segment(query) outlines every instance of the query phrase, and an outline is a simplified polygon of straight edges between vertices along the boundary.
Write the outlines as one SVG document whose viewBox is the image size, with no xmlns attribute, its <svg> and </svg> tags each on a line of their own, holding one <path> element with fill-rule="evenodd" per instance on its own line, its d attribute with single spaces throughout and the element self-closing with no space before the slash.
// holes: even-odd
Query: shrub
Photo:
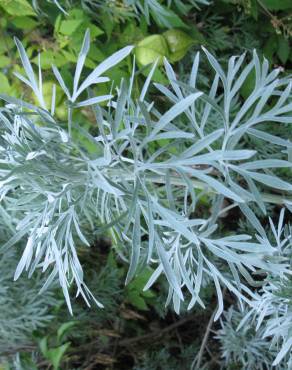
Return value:
<svg viewBox="0 0 292 370">
<path fill-rule="evenodd" d="M 90 245 L 94 236 L 107 234 L 111 237 L 118 256 L 129 265 L 126 284 L 148 265 L 156 267 L 144 289 L 149 289 L 162 274 L 170 285 L 166 304 L 171 303 L 178 314 L 182 302 L 186 300 L 189 310 L 197 303 L 206 307 L 200 296 L 202 284 L 212 282 L 216 289 L 218 304 L 215 320 L 223 313 L 223 287 L 233 293 L 241 304 L 252 305 L 256 297 L 253 287 L 260 285 L 267 275 L 279 279 L 289 272 L 290 264 L 279 253 L 278 240 L 270 236 L 257 214 L 267 215 L 267 205 L 276 204 L 283 207 L 291 203 L 291 161 L 287 160 L 291 149 L 291 141 L 265 132 L 265 125 L 270 124 L 287 126 L 292 123 L 291 82 L 287 77 L 279 78 L 279 68 L 270 72 L 267 60 L 261 61 L 255 51 L 250 62 L 245 63 L 245 55 L 229 58 L 227 72 L 205 48 L 204 55 L 210 65 L 211 85 L 209 89 L 197 83 L 200 54 L 196 55 L 189 79 L 186 83 L 178 80 L 170 64 L 165 60 L 165 72 L 170 85 L 154 84 L 164 96 L 163 104 L 157 105 L 149 91 L 156 64 L 151 70 L 137 100 L 132 97 L 135 69 L 129 81 L 123 80 L 118 88 L 107 95 L 93 96 L 90 86 L 108 81 L 104 75 L 108 70 L 130 54 L 132 47 L 126 47 L 105 60 L 80 82 L 90 42 L 87 30 L 76 66 L 72 90 L 66 85 L 58 69 L 52 66 L 59 85 L 66 96 L 67 122 L 59 122 L 55 115 L 55 86 L 52 91 L 51 107 L 47 107 L 42 90 L 42 73 L 40 67 L 37 79 L 22 44 L 16 40 L 26 76 L 16 74 L 32 91 L 38 100 L 38 105 L 1 94 L 1 99 L 7 103 L 0 113 L 1 137 L 1 187 L 2 217 L 10 226 L 13 236 L 1 247 L 6 251 L 16 244 L 23 252 L 14 276 L 16 281 L 25 270 L 30 276 L 39 268 L 46 274 L 43 292 L 57 279 L 63 291 L 69 309 L 72 313 L 69 291 L 74 281 L 77 292 L 89 305 L 91 299 L 101 308 L 101 303 L 89 291 L 78 256 L 79 246 Z M 251 233 L 238 234 L 232 232 L 220 235 L 220 216 L 237 207 L 240 215 L 250 223 Z M 262 145 L 276 145 L 281 155 L 276 159 L 268 155 L 259 154 L 250 144 L 250 138 L 261 139 Z M 96 122 L 95 133 L 85 130 L 76 111 L 91 108 Z M 255 75 L 253 90 L 243 102 L 239 94 L 244 83 L 251 74 Z M 210 214 L 199 211 L 204 197 L 207 201 Z M 289 338 L 284 347 L 292 346 Z M 279 223 L 285 223 L 282 213 Z"/>
</svg>

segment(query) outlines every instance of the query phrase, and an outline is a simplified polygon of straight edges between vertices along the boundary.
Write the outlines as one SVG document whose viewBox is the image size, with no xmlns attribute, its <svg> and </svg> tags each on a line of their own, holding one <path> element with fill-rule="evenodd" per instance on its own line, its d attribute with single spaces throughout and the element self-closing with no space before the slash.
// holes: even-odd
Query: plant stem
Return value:
<svg viewBox="0 0 292 370">
<path fill-rule="evenodd" d="M 191 370 L 200 370 L 200 368 L 204 351 L 205 347 L 207 343 L 210 332 L 211 329 L 213 324 L 215 315 L 217 310 L 217 307 L 213 312 L 209 320 L 204 336 L 199 352 L 197 357 L 193 362 L 191 366 Z"/>
<path fill-rule="evenodd" d="M 288 196 L 280 195 L 270 193 L 263 192 L 261 195 L 264 202 L 277 205 L 284 205 L 285 203 L 292 202 L 292 198 Z M 114 178 L 118 181 L 121 179 L 128 181 L 134 181 L 136 175 L 126 174 L 121 172 L 113 171 L 109 173 L 109 176 Z M 208 189 L 208 193 L 215 194 L 217 193 L 215 189 L 208 187 L 205 183 L 195 179 L 189 179 L 195 189 L 201 190 Z M 162 175 L 150 175 L 145 177 L 146 181 L 158 184 L 166 184 L 166 177 Z M 172 185 L 179 186 L 188 186 L 181 178 L 177 176 L 172 175 L 169 177 Z M 244 200 L 249 201 L 249 199 L 245 199 L 243 195 L 241 195 Z"/>
<path fill-rule="evenodd" d="M 72 134 L 72 108 L 69 104 L 68 109 L 68 130 L 69 138 L 71 138 Z"/>
</svg>

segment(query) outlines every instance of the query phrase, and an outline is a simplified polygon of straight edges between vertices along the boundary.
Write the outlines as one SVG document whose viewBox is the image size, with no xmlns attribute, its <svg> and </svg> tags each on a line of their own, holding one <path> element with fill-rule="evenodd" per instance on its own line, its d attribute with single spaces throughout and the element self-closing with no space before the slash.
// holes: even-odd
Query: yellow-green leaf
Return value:
<svg viewBox="0 0 292 370">
<path fill-rule="evenodd" d="M 20 17 L 31 15 L 35 15 L 35 13 L 33 9 L 27 0 L 1 0 L 0 2 L 0 6 L 9 14 L 14 16 L 15 17 L 22 16 Z"/>
<path fill-rule="evenodd" d="M 138 63 L 143 66 L 154 63 L 158 58 L 158 65 L 161 65 L 163 62 L 163 57 L 169 57 L 169 51 L 167 43 L 164 37 L 160 35 L 152 35 L 145 38 L 139 42 L 135 49 L 135 53 Z"/>
<path fill-rule="evenodd" d="M 0 55 L 0 68 L 4 68 L 7 67 L 10 63 L 10 59 L 7 57 L 3 55 Z"/>
<path fill-rule="evenodd" d="M 0 89 L 1 93 L 8 93 L 10 89 L 10 85 L 8 80 L 6 76 L 2 73 L 0 73 Z"/>
<path fill-rule="evenodd" d="M 170 54 L 169 56 L 171 62 L 175 62 L 183 58 L 187 52 L 189 48 L 194 42 L 194 40 L 188 35 L 184 32 L 180 30 L 176 29 L 171 29 L 163 33 L 163 35 L 166 40 Z"/>
<path fill-rule="evenodd" d="M 59 32 L 64 35 L 69 36 L 73 34 L 78 28 L 81 25 L 82 21 L 83 20 L 63 20 L 60 25 Z"/>
</svg>

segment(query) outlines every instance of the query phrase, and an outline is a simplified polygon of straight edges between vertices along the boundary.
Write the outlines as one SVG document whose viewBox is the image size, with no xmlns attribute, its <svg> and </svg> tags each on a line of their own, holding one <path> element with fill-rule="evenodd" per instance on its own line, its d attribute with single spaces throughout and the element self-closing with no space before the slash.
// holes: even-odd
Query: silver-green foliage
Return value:
<svg viewBox="0 0 292 370">
<path fill-rule="evenodd" d="M 222 328 L 217 333 L 217 339 L 221 341 L 222 355 L 224 359 L 224 364 L 238 363 L 242 364 L 243 369 L 292 369 L 292 357 L 291 353 L 292 345 L 292 321 L 291 276 L 284 275 L 275 277 L 273 274 L 269 274 L 260 291 L 256 295 L 251 308 L 245 307 L 242 310 L 231 308 L 223 315 L 224 319 L 221 323 Z M 292 231 L 291 226 L 284 225 L 284 208 L 280 213 L 277 227 L 270 218 L 271 231 L 277 247 L 277 252 L 278 256 L 289 262 L 291 268 L 292 246 Z"/>
<path fill-rule="evenodd" d="M 272 364 L 276 366 L 283 363 L 287 365 L 289 369 L 292 369 L 292 357 L 291 353 L 292 349 L 292 323 L 291 278 L 281 281 L 269 282 L 263 289 L 263 290 L 254 303 L 255 307 L 255 310 L 250 312 L 256 313 L 257 319 L 258 319 L 257 326 L 258 331 L 261 331 L 262 338 L 263 338 L 269 341 L 271 347 L 277 348 L 277 356 L 274 356 Z M 289 293 L 289 296 L 285 291 L 286 289 Z"/>
<path fill-rule="evenodd" d="M 267 279 L 267 281 L 258 295 L 256 300 L 252 304 L 253 308 L 251 311 L 257 318 L 257 329 L 263 331 L 263 338 L 271 338 L 271 346 L 281 349 L 280 350 L 273 362 L 274 367 L 285 360 L 291 369 L 292 367 L 292 302 L 291 275 L 287 276 L 283 275 L 276 277 L 270 274 Z M 282 209 L 277 226 L 270 220 L 271 229 L 276 242 L 279 256 L 289 261 L 291 272 L 292 260 L 292 229 L 291 225 L 284 225 L 284 211 Z"/>
<path fill-rule="evenodd" d="M 127 47 L 107 59 L 80 82 L 85 59 L 89 49 L 90 39 L 87 31 L 76 67 L 72 93 L 67 87 L 59 71 L 53 67 L 57 81 L 67 97 L 68 129 L 59 123 L 55 115 L 55 89 L 53 89 L 51 107 L 47 108 L 42 92 L 42 75 L 40 67 L 37 79 L 22 44 L 16 40 L 26 75 L 17 75 L 33 91 L 39 102 L 39 107 L 4 95 L 0 96 L 7 103 L 0 113 L 0 171 L 1 181 L 0 196 L 5 222 L 9 222 L 15 234 L 1 247 L 6 250 L 24 239 L 23 254 L 15 273 L 15 280 L 26 270 L 30 275 L 38 268 L 48 275 L 43 291 L 57 278 L 62 288 L 70 311 L 69 289 L 73 283 L 89 305 L 89 299 L 94 299 L 98 306 L 103 306 L 92 295 L 86 285 L 82 268 L 78 258 L 78 245 L 90 245 L 90 236 L 94 233 L 109 233 L 121 258 L 129 263 L 127 282 L 133 278 L 138 270 L 149 264 L 157 266 L 145 289 L 153 285 L 160 275 L 164 275 L 169 283 L 168 304 L 172 301 L 175 311 L 179 312 L 181 302 L 187 298 L 189 310 L 197 303 L 204 307 L 200 294 L 203 279 L 213 281 L 218 297 L 217 319 L 223 311 L 223 285 L 240 300 L 250 304 L 256 296 L 248 286 L 255 284 L 252 273 L 258 270 L 277 276 L 289 271 L 289 264 L 277 256 L 277 245 L 269 239 L 263 226 L 250 206 L 256 206 L 265 216 L 267 203 L 287 204 L 292 191 L 292 185 L 278 174 L 278 169 L 291 170 L 292 165 L 287 156 L 291 151 L 291 142 L 267 133 L 261 129 L 261 123 L 272 122 L 276 125 L 290 125 L 292 121 L 291 82 L 288 78 L 278 78 L 279 70 L 269 71 L 268 61 L 263 61 L 254 53 L 251 61 L 245 65 L 245 55 L 230 58 L 226 73 L 209 51 L 203 50 L 215 75 L 209 91 L 199 91 L 196 86 L 200 54 L 196 55 L 188 83 L 179 82 L 170 64 L 165 59 L 165 70 L 170 86 L 155 85 L 168 100 L 169 108 L 165 109 L 150 101 L 147 93 L 155 67 L 151 71 L 142 89 L 138 101 L 133 100 L 131 94 L 135 73 L 129 81 L 122 81 L 120 87 L 110 95 L 84 97 L 84 93 L 92 85 L 108 81 L 104 73 L 128 55 L 133 48 Z M 220 235 L 217 230 L 219 216 L 233 207 L 239 207 L 241 214 L 253 225 L 253 234 Z M 257 159 L 257 152 L 246 144 L 248 136 L 257 136 L 266 145 L 271 142 L 283 151 L 283 159 Z M 76 122 L 74 111 L 91 105 L 95 116 L 98 134 L 93 136 L 82 128 L 82 122 Z M 239 98 L 239 91 L 248 76 L 255 72 L 255 89 L 243 103 Z M 197 204 L 203 194 L 207 194 L 212 212 L 208 218 L 197 217 Z M 89 151 L 81 142 L 81 138 L 95 148 Z M 108 101 L 107 108 L 101 108 L 98 103 Z M 225 197 L 230 205 L 223 209 Z M 216 127 L 210 123 L 216 116 Z M 160 140 L 166 140 L 167 144 L 162 145 Z M 275 190 L 283 195 L 274 195 Z"/>
<path fill-rule="evenodd" d="M 13 278 L 13 271 L 17 263 L 17 255 L 13 249 L 11 250 L 1 255 L 0 260 L 0 300 L 1 307 L 0 320 L 0 360 L 18 351 L 20 351 L 32 345 L 32 334 L 34 330 L 38 330 L 49 324 L 53 317 L 50 311 L 58 302 L 51 289 L 46 291 L 42 296 L 38 294 L 43 284 L 40 274 L 36 274 L 32 279 L 23 278 L 12 284 Z"/>
<path fill-rule="evenodd" d="M 40 330 L 47 326 L 54 318 L 52 311 L 61 302 L 56 297 L 56 286 L 55 282 L 43 295 L 38 294 L 43 285 L 42 273 L 38 272 L 29 279 L 25 277 L 13 283 L 13 275 L 19 259 L 21 256 L 21 249 L 11 248 L 6 251 L 0 247 L 0 303 L 1 307 L 0 314 L 0 363 L 18 351 L 34 348 L 35 344 L 33 342 L 32 335 L 34 331 Z M 2 203 L 0 209 L 1 216 L 0 235 L 1 245 L 13 236 L 15 229 L 11 218 L 6 212 Z"/>
<path fill-rule="evenodd" d="M 263 370 L 272 368 L 272 364 L 279 351 L 276 344 L 271 343 L 271 338 L 264 335 L 264 328 L 256 329 L 257 323 L 254 317 L 250 316 L 245 320 L 244 325 L 240 326 L 243 318 L 250 313 L 246 306 L 243 311 L 235 308 L 236 307 L 232 307 L 226 312 L 224 312 L 223 319 L 221 322 L 221 329 L 217 333 L 216 338 L 220 341 L 222 362 L 222 369 L 231 369 L 234 365 L 243 370 L 252 370 L 254 369 Z M 272 369 L 279 370 L 283 370 L 288 368 L 286 363 L 278 364 Z M 289 356 L 285 359 L 289 361 Z"/>
</svg>

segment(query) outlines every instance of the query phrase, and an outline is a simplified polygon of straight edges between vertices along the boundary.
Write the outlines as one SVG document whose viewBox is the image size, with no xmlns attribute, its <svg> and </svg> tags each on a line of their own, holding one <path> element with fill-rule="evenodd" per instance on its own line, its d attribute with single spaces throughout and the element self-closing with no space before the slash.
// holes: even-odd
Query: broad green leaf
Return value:
<svg viewBox="0 0 292 370">
<path fill-rule="evenodd" d="M 194 41 L 189 35 L 182 31 L 177 29 L 171 29 L 163 33 L 163 36 L 166 40 L 168 46 L 169 52 L 169 58 L 171 62 L 175 62 L 178 61 L 183 58 L 186 54 L 191 45 L 194 44 Z"/>
<path fill-rule="evenodd" d="M 36 15 L 33 9 L 30 4 L 27 0 L 1 0 L 0 3 L 0 7 L 2 7 L 6 12 L 15 17 L 21 16 L 20 17 L 26 16 L 35 15 Z"/>
<path fill-rule="evenodd" d="M 25 30 L 31 30 L 35 29 L 38 25 L 39 23 L 34 19 L 30 17 L 26 16 L 19 16 L 21 17 L 16 17 L 16 18 L 12 20 L 13 25 L 18 28 Z"/>
<path fill-rule="evenodd" d="M 270 10 L 281 10 L 292 9 L 292 5 L 291 0 L 261 0 L 264 5 L 265 6 Z"/>
<path fill-rule="evenodd" d="M 8 79 L 4 74 L 0 72 L 0 88 L 1 92 L 5 93 L 9 93 L 11 88 L 10 84 L 9 83 Z"/>
<path fill-rule="evenodd" d="M 63 20 L 60 25 L 59 32 L 64 35 L 69 36 L 73 34 L 78 28 L 82 23 L 82 20 Z"/>
<path fill-rule="evenodd" d="M 0 68 L 7 68 L 11 62 L 9 58 L 3 55 L 0 55 Z"/>
<path fill-rule="evenodd" d="M 169 51 L 167 43 L 165 38 L 161 35 L 152 35 L 145 38 L 139 42 L 135 48 L 135 55 L 138 63 L 142 66 L 150 65 L 156 62 L 158 65 L 162 65 L 164 57 L 169 57 Z"/>
<path fill-rule="evenodd" d="M 61 53 L 56 52 L 52 50 L 46 50 L 42 52 L 41 51 L 40 58 L 41 64 L 41 68 L 45 70 L 50 69 L 51 69 L 52 65 L 54 65 L 58 67 L 62 67 L 68 63 L 68 60 L 65 59 Z M 32 58 L 32 62 L 38 65 L 38 57 Z"/>
</svg>

